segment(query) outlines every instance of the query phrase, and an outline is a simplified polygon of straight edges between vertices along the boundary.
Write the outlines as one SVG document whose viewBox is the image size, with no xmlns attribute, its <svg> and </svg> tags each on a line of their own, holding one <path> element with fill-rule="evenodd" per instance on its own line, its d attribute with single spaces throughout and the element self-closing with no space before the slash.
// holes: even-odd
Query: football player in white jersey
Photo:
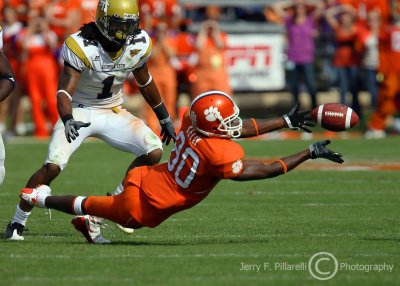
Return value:
<svg viewBox="0 0 400 286">
<path fill-rule="evenodd" d="M 15 86 L 15 78 L 14 73 L 9 62 L 7 58 L 2 51 L 3 43 L 3 29 L 0 25 L 0 102 L 7 98 L 13 90 Z M 4 181 L 5 173 L 5 168 L 4 164 L 5 158 L 5 151 L 4 144 L 0 133 L 0 187 Z"/>
<path fill-rule="evenodd" d="M 64 62 L 64 67 L 60 75 L 57 96 L 60 119 L 55 126 L 49 147 L 48 154 L 43 166 L 28 180 L 27 187 L 35 187 L 40 184 L 49 185 L 65 167 L 71 155 L 81 144 L 86 137 L 96 137 L 101 139 L 117 149 L 135 154 L 137 158 L 133 161 L 128 170 L 140 165 L 152 165 L 158 163 L 162 155 L 162 142 L 150 129 L 144 122 L 121 107 L 123 100 L 123 84 L 128 75 L 132 72 L 142 95 L 148 104 L 152 107 L 160 122 L 162 141 L 168 145 L 171 139 L 175 140 L 175 131 L 172 121 L 155 84 L 146 66 L 146 62 L 151 53 L 152 46 L 149 35 L 144 31 L 139 29 L 139 8 L 136 0 L 100 0 L 97 9 L 95 22 L 84 25 L 78 32 L 73 34 L 66 39 L 62 48 L 62 55 Z M 11 221 L 8 225 L 6 231 L 6 238 L 13 240 L 23 240 L 23 231 L 32 207 L 21 200 Z M 117 188 L 116 193 L 123 192 L 122 184 Z"/>
</svg>

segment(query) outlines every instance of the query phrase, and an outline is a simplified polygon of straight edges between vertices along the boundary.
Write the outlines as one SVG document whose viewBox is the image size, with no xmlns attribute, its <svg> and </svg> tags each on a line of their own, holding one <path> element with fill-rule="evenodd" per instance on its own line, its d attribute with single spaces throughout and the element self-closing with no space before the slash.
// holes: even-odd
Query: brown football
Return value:
<svg viewBox="0 0 400 286">
<path fill-rule="evenodd" d="M 332 131 L 343 131 L 353 127 L 357 125 L 359 121 L 359 116 L 349 107 L 343 104 L 333 103 L 327 103 L 329 104 L 324 104 L 317 107 L 311 111 L 311 115 L 313 119 L 317 124 L 325 129 Z"/>
</svg>

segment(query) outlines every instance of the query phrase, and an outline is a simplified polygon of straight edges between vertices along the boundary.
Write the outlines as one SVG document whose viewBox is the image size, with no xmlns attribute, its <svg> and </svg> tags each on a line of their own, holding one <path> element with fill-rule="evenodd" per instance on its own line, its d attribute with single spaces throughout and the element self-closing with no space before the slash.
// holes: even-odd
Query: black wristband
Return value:
<svg viewBox="0 0 400 286">
<path fill-rule="evenodd" d="M 161 120 L 168 118 L 170 116 L 163 102 L 160 102 L 162 103 L 155 107 L 154 106 L 153 110 L 155 113 L 158 119 Z"/>
<path fill-rule="evenodd" d="M 15 88 L 16 82 L 16 80 L 14 76 L 12 75 L 2 75 L 1 77 L 0 75 L 0 79 L 4 79 L 8 80 L 13 84 L 13 88 Z"/>
<path fill-rule="evenodd" d="M 73 118 L 72 114 L 66 114 L 66 115 L 61 118 L 61 119 L 64 124 L 65 126 L 65 124 L 68 120 L 73 119 Z"/>
</svg>

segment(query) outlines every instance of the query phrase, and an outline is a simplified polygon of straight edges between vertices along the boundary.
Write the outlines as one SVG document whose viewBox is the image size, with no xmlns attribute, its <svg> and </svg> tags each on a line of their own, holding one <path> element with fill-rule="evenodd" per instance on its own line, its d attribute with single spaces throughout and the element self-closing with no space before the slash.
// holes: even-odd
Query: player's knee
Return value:
<svg viewBox="0 0 400 286">
<path fill-rule="evenodd" d="M 54 164 L 50 163 L 48 163 L 43 167 L 45 172 L 45 183 L 48 184 L 55 178 L 60 174 L 60 167 Z"/>
<path fill-rule="evenodd" d="M 162 143 L 160 139 L 154 132 L 150 131 L 144 136 L 144 144 L 148 147 L 145 149 L 150 150 L 161 149 L 162 151 Z"/>
<path fill-rule="evenodd" d="M 152 151 L 147 155 L 146 155 L 148 163 L 150 163 L 147 165 L 154 165 L 160 162 L 161 159 L 163 154 L 163 150 L 161 149 L 156 149 Z"/>
</svg>

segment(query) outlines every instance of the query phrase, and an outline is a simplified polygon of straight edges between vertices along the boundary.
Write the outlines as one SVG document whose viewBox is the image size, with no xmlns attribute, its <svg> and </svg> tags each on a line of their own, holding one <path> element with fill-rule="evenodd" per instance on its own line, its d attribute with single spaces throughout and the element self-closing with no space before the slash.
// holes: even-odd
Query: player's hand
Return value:
<svg viewBox="0 0 400 286">
<path fill-rule="evenodd" d="M 287 114 L 283 115 L 283 117 L 286 123 L 287 127 L 293 130 L 299 130 L 301 129 L 306 132 L 311 133 L 312 131 L 308 128 L 306 126 L 310 127 L 314 127 L 315 125 L 312 121 L 310 113 L 310 110 L 307 110 L 299 111 L 300 104 L 299 100 L 297 103 Z"/>
<path fill-rule="evenodd" d="M 311 159 L 322 158 L 324 158 L 337 163 L 343 163 L 344 161 L 342 158 L 343 155 L 337 152 L 332 151 L 326 148 L 326 145 L 330 144 L 332 142 L 329 140 L 323 140 L 325 141 L 320 141 L 310 145 L 309 148 L 311 156 Z"/>
<path fill-rule="evenodd" d="M 171 139 L 175 142 L 176 139 L 176 135 L 174 125 L 172 120 L 171 117 L 166 117 L 168 118 L 159 121 L 162 129 L 161 131 L 162 141 L 164 143 L 168 146 L 171 140 Z"/>
<path fill-rule="evenodd" d="M 83 127 L 87 127 L 90 126 L 91 123 L 90 122 L 86 123 L 80 121 L 76 121 L 73 119 L 69 119 L 69 120 L 65 122 L 65 135 L 68 142 L 71 143 L 71 140 L 75 140 L 79 135 L 78 130 Z"/>
</svg>

